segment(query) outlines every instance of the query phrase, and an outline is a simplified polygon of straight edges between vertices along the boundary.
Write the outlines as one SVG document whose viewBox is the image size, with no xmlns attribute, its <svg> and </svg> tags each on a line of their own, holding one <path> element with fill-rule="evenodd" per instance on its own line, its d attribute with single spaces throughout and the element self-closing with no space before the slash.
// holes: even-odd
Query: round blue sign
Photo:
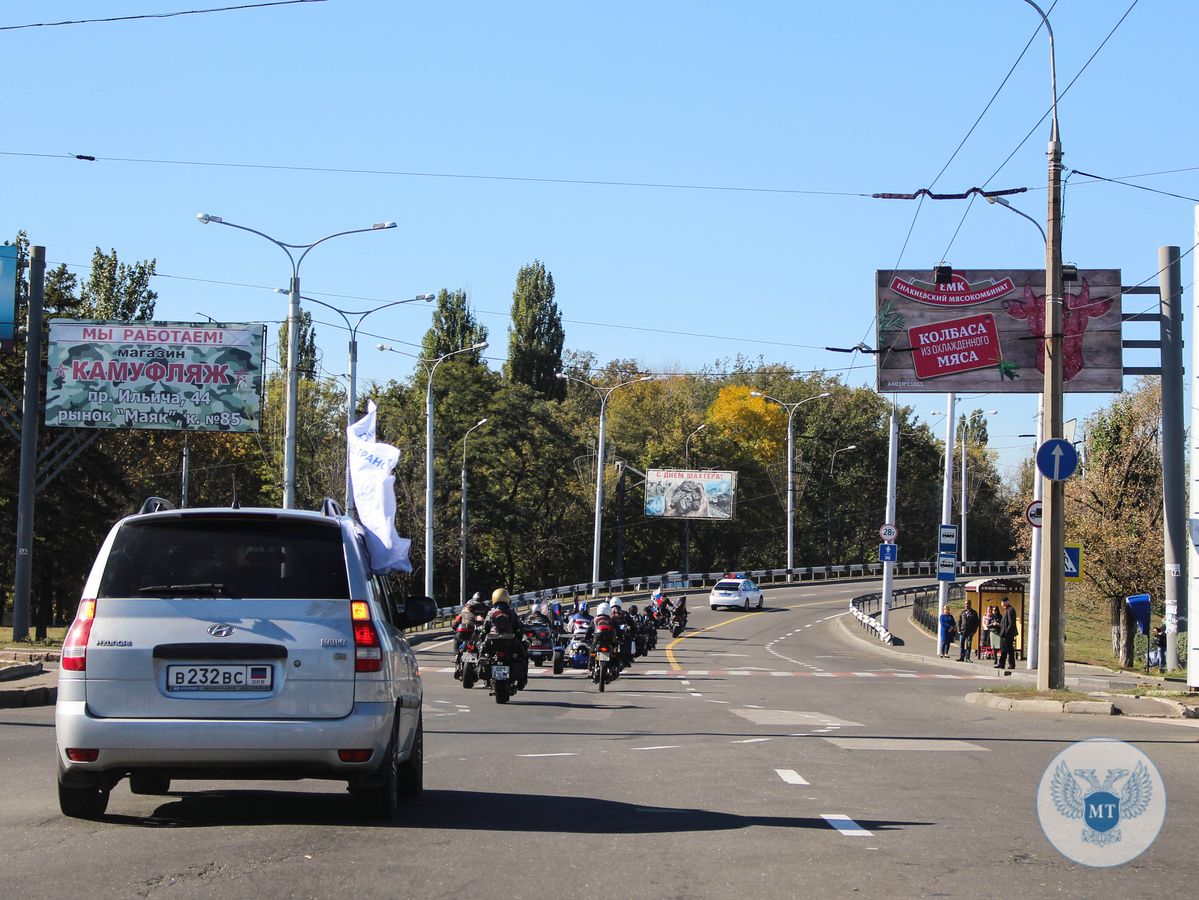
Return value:
<svg viewBox="0 0 1199 900">
<path fill-rule="evenodd" d="M 1044 477 L 1054 481 L 1062 481 L 1071 477 L 1078 467 L 1078 457 L 1077 452 L 1071 443 L 1063 439 L 1050 439 L 1043 442 L 1036 454 L 1036 461 L 1037 467 Z"/>
</svg>

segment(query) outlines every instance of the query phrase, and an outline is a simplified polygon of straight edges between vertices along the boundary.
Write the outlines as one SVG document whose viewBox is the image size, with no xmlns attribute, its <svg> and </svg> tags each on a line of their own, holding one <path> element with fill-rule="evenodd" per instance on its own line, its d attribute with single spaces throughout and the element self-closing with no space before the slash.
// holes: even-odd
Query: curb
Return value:
<svg viewBox="0 0 1199 900">
<path fill-rule="evenodd" d="M 1016 699 L 978 692 L 971 692 L 965 696 L 964 701 L 997 710 L 1023 712 L 1034 712 L 1100 715 L 1113 715 L 1115 711 L 1113 703 L 1106 701 L 1080 701 L 1076 700 L 1062 701 L 1041 698 L 1031 699 Z"/>
<path fill-rule="evenodd" d="M 6 709 L 56 705 L 58 686 L 44 687 L 23 688 L 0 690 L 0 709 Z"/>
<path fill-rule="evenodd" d="M 11 681 L 43 673 L 43 665 L 40 661 L 35 663 L 26 663 L 0 667 L 0 682 Z"/>
</svg>

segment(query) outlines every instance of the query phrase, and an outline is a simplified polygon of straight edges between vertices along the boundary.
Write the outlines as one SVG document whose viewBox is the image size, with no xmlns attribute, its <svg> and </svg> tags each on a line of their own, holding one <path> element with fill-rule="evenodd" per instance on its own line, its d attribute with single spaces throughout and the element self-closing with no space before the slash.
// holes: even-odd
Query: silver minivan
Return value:
<svg viewBox="0 0 1199 900">
<path fill-rule="evenodd" d="M 437 615 L 434 601 L 418 597 L 395 603 L 381 578 L 373 577 L 361 527 L 327 500 L 323 512 L 254 508 L 170 509 L 148 500 L 142 512 L 116 522 L 103 544 L 84 587 L 78 613 L 64 641 L 56 713 L 59 800 L 63 814 L 91 819 L 105 813 L 111 788 L 126 776 L 134 794 L 165 794 L 174 779 L 341 779 L 370 814 L 392 818 L 402 797 L 420 793 L 423 779 L 422 687 L 417 662 L 401 631 Z"/>
</svg>

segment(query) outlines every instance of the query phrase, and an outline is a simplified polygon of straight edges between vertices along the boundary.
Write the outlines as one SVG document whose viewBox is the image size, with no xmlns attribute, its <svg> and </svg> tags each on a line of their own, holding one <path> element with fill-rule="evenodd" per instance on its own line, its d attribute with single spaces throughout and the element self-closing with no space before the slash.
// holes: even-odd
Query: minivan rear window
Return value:
<svg viewBox="0 0 1199 900">
<path fill-rule="evenodd" d="M 124 524 L 116 536 L 99 585 L 98 597 L 223 597 L 273 599 L 350 599 L 340 528 L 318 522 L 287 521 L 273 518 L 197 517 L 182 516 Z"/>
</svg>

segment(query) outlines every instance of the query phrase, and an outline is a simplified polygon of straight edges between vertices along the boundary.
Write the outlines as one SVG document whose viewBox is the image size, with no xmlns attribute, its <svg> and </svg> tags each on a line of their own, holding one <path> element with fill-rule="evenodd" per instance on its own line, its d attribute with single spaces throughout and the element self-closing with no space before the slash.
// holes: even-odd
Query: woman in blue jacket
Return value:
<svg viewBox="0 0 1199 900">
<path fill-rule="evenodd" d="M 942 612 L 939 618 L 940 642 L 940 656 L 947 659 L 949 655 L 949 649 L 955 638 L 956 627 L 955 620 L 948 605 L 942 607 Z"/>
</svg>

